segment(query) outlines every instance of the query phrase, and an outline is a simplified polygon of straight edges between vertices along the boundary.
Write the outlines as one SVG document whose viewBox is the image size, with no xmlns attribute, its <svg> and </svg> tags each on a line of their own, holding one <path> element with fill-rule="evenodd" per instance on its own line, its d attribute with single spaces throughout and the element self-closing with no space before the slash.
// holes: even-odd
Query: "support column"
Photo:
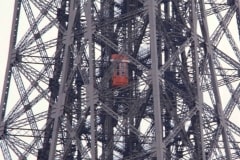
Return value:
<svg viewBox="0 0 240 160">
<path fill-rule="evenodd" d="M 96 130 L 96 114 L 95 103 L 96 98 L 94 94 L 95 92 L 94 86 L 95 82 L 95 61 L 93 35 L 93 23 L 92 14 L 93 16 L 92 9 L 92 0 L 88 0 L 86 4 L 85 12 L 87 21 L 87 32 L 86 39 L 88 40 L 89 54 L 89 82 L 87 90 L 88 102 L 89 107 L 90 105 L 90 124 L 91 130 L 90 128 L 91 136 L 91 159 L 93 160 L 97 160 L 98 155 L 97 150 Z"/>
<path fill-rule="evenodd" d="M 65 85 L 67 81 L 69 70 L 69 65 L 70 53 L 69 55 L 70 49 L 71 44 L 72 46 L 73 40 L 72 31 L 75 19 L 77 9 L 75 7 L 75 0 L 71 0 L 70 3 L 69 13 L 68 24 L 68 28 L 66 32 L 65 49 L 64 49 L 62 73 L 62 77 L 58 94 L 58 99 L 53 109 L 51 117 L 54 119 L 52 137 L 50 147 L 49 157 L 48 160 L 53 160 L 55 159 L 55 155 L 57 142 L 59 126 L 60 122 L 60 118 L 63 114 L 64 104 L 65 106 L 66 94 L 66 85 Z"/>
<path fill-rule="evenodd" d="M 160 102 L 160 86 L 158 75 L 159 75 L 158 64 L 158 59 L 157 46 L 156 27 L 156 8 L 157 6 L 155 0 L 147 0 L 146 3 L 148 11 L 149 18 L 150 32 L 150 41 L 151 61 L 152 61 L 151 68 L 151 75 L 153 90 L 154 119 L 155 128 L 156 148 L 156 152 L 157 160 L 162 160 L 164 159 L 163 152 L 164 145 L 163 142 L 162 120 Z"/>
<path fill-rule="evenodd" d="M 21 7 L 21 1 L 19 0 L 15 0 L 13 16 L 12 21 L 12 25 L 10 41 L 9 46 L 8 56 L 8 60 L 6 66 L 6 70 L 2 93 L 0 108 L 0 125 L 3 126 L 4 126 L 4 122 L 2 122 L 5 114 L 7 99 L 9 91 L 10 84 L 11 78 L 12 69 L 11 68 L 12 63 L 15 59 L 13 58 L 16 57 L 16 52 L 14 49 L 14 47 L 16 43 L 17 36 L 18 24 Z M 0 132 L 0 137 L 3 133 Z"/>
<path fill-rule="evenodd" d="M 202 0 L 199 1 L 200 6 L 202 21 L 203 32 L 203 36 L 205 41 L 206 49 L 206 53 L 208 58 L 210 74 L 211 74 L 211 78 L 212 86 L 216 105 L 214 106 L 217 112 L 218 118 L 220 123 L 218 124 L 222 126 L 222 135 L 224 146 L 226 157 L 229 160 L 233 159 L 232 158 L 230 149 L 229 142 L 227 134 L 227 126 L 226 124 L 222 106 L 222 104 L 221 100 L 218 86 L 217 81 L 216 73 L 214 67 L 213 54 L 213 50 L 211 46 L 211 41 L 210 41 L 208 25 L 207 21 L 207 17 L 205 11 L 204 1 Z"/>
<path fill-rule="evenodd" d="M 16 44 L 17 34 L 18 28 L 18 24 L 21 7 L 21 1 L 19 0 L 15 0 L 14 5 L 11 30 L 11 34 L 9 46 L 8 56 L 8 60 L 6 65 L 6 69 L 2 92 L 2 95 L 0 105 L 0 147 L 2 151 L 5 160 L 6 159 L 12 160 L 9 149 L 3 137 L 5 133 L 6 128 L 5 124 L 4 119 L 6 108 L 10 85 L 11 78 L 12 72 L 12 63 L 15 59 L 16 55 L 16 50 L 15 52 L 14 47 Z"/>
<path fill-rule="evenodd" d="M 200 150 L 196 152 L 198 154 L 196 158 L 200 160 L 206 160 L 205 147 L 204 139 L 203 134 L 203 123 L 202 114 L 203 100 L 203 96 L 200 85 L 200 81 L 199 76 L 200 78 L 199 69 L 199 57 L 197 47 L 199 45 L 198 41 L 197 32 L 197 17 L 198 19 L 197 12 L 197 5 L 196 0 L 192 0 L 191 6 L 192 16 L 192 27 L 191 25 L 192 32 L 193 44 L 192 48 L 193 52 L 193 67 L 195 71 L 194 76 L 195 85 L 196 89 L 195 102 L 195 107 L 198 107 L 197 116 L 199 120 L 199 124 L 195 124 L 198 125 L 197 128 L 198 130 L 199 128 L 199 132 L 198 134 L 194 136 L 198 136 L 199 135 L 201 137 L 197 137 L 194 139 L 199 139 L 200 144 L 194 144 L 199 146 L 196 148 Z"/>
</svg>

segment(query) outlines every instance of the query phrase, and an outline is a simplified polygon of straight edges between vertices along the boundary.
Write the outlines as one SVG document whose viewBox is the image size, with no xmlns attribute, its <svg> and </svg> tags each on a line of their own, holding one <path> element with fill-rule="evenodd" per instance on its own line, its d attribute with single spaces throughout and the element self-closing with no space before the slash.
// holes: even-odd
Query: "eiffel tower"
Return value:
<svg viewBox="0 0 240 160">
<path fill-rule="evenodd" d="M 240 101 L 240 52 L 239 48 L 240 18 L 240 1 L 236 0 L 15 0 L 9 50 L 5 76 L 0 105 L 0 155 L 6 160 L 183 160 L 227 160 L 240 159 Z"/>
</svg>

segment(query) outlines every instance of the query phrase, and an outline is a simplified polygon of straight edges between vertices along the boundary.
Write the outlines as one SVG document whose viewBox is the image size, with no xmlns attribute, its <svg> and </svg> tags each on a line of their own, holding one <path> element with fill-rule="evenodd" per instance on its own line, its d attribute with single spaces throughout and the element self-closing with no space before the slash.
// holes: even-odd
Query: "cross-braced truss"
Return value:
<svg viewBox="0 0 240 160">
<path fill-rule="evenodd" d="M 15 0 L 10 46 L 0 110 L 0 141 L 1 153 L 5 160 L 25 159 L 52 160 L 111 160 L 184 159 L 205 160 L 240 159 L 240 124 L 239 120 L 240 72 L 240 52 L 239 48 L 240 16 L 240 2 L 236 0 Z M 111 57 L 125 57 L 120 60 Z"/>
</svg>

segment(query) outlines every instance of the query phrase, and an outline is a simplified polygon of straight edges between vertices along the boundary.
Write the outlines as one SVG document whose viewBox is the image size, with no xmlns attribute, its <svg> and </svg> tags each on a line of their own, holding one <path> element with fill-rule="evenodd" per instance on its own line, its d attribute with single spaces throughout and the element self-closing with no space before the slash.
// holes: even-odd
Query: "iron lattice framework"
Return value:
<svg viewBox="0 0 240 160">
<path fill-rule="evenodd" d="M 24 159 L 53 160 L 118 160 L 150 160 L 191 159 L 197 160 L 220 159 L 240 159 L 240 124 L 239 120 L 240 72 L 240 52 L 239 47 L 240 5 L 239 0 L 108 0 L 15 0 L 10 46 L 0 111 L 0 144 L 4 160 Z M 121 65 L 122 61 L 111 61 L 112 54 L 118 54 L 127 58 L 128 81 L 123 85 L 113 86 L 112 77 L 117 67 Z"/>
</svg>

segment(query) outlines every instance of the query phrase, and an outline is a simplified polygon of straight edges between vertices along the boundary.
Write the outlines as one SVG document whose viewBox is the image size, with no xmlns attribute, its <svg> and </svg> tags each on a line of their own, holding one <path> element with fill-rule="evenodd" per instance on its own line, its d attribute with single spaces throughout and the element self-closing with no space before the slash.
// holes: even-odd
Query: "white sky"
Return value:
<svg viewBox="0 0 240 160">
<path fill-rule="evenodd" d="M 4 1 L 6 0 L 0 0 L 0 2 L 2 2 L 0 6 L 0 94 L 1 96 L 3 82 L 4 80 L 5 70 L 7 59 L 9 44 L 10 34 L 11 28 L 12 16 L 13 10 L 14 0 L 10 0 Z"/>
</svg>

